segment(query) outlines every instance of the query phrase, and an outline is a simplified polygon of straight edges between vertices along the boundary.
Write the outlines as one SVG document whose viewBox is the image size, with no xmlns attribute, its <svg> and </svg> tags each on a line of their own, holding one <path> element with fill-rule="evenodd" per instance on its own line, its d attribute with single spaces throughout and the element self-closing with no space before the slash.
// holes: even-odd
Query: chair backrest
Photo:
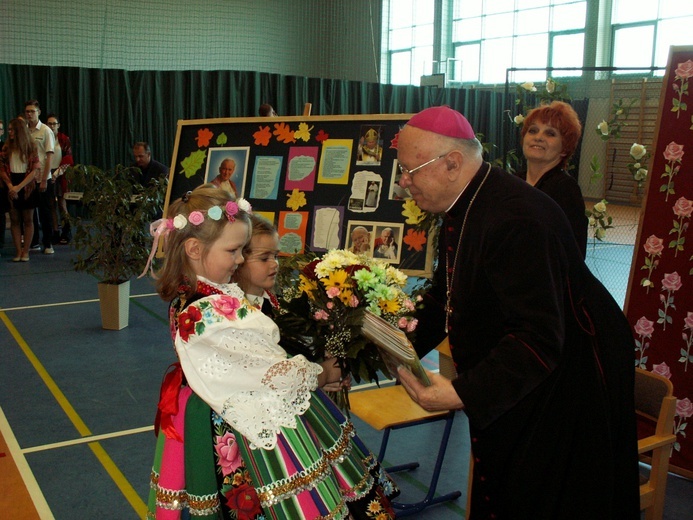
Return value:
<svg viewBox="0 0 693 520">
<path fill-rule="evenodd" d="M 647 419 L 655 424 L 655 431 L 653 435 L 638 439 L 638 454 L 652 453 L 647 459 L 651 465 L 649 476 L 641 478 L 640 493 L 640 509 L 646 512 L 645 520 L 657 520 L 662 518 L 670 454 L 677 437 L 673 434 L 676 399 L 673 395 L 673 386 L 670 380 L 652 372 L 636 368 L 635 381 L 635 408 L 638 415 Z"/>
</svg>

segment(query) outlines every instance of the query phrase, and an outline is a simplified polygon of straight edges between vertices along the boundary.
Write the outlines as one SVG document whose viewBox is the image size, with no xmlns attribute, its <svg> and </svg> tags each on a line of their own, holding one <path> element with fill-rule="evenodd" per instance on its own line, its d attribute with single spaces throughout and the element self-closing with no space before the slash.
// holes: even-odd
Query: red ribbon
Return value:
<svg viewBox="0 0 693 520">
<path fill-rule="evenodd" d="M 155 423 L 155 432 L 162 431 L 167 438 L 183 442 L 182 436 L 178 433 L 173 424 L 173 418 L 178 412 L 179 407 L 178 398 L 183 379 L 183 372 L 180 363 L 176 362 L 169 366 L 163 380 L 160 392 L 160 396 Z"/>
</svg>

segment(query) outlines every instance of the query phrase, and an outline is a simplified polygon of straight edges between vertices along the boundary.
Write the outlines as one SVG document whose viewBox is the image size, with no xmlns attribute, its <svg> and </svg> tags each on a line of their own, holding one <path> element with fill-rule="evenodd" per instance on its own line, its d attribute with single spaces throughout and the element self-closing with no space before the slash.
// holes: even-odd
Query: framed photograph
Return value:
<svg viewBox="0 0 693 520">
<path fill-rule="evenodd" d="M 210 148 L 205 174 L 204 183 L 213 183 L 219 187 L 226 189 L 239 198 L 245 196 L 245 186 L 247 174 L 249 151 L 249 147 L 229 147 L 227 148 Z"/>
<path fill-rule="evenodd" d="M 380 258 L 394 264 L 400 264 L 403 232 L 404 226 L 400 223 L 377 223 L 375 226 L 375 235 L 373 239 L 373 245 L 372 256 L 375 258 Z"/>
</svg>

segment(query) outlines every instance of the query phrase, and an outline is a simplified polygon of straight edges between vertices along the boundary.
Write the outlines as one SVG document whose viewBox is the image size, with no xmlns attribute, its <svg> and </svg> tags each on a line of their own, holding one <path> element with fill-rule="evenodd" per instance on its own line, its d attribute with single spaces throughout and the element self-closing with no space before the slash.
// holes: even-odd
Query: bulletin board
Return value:
<svg viewBox="0 0 693 520">
<path fill-rule="evenodd" d="M 251 203 L 253 211 L 274 223 L 280 234 L 280 254 L 287 255 L 311 251 L 319 253 L 338 248 L 350 249 L 383 259 L 412 276 L 430 276 L 433 270 L 432 219 L 418 208 L 408 192 L 400 187 L 396 145 L 398 131 L 412 115 L 394 115 L 254 117 L 179 121 L 171 164 L 165 211 L 170 203 L 201 184 L 209 183 L 219 175 L 221 163 L 232 159 L 235 168 L 230 180 L 238 195 Z"/>
</svg>

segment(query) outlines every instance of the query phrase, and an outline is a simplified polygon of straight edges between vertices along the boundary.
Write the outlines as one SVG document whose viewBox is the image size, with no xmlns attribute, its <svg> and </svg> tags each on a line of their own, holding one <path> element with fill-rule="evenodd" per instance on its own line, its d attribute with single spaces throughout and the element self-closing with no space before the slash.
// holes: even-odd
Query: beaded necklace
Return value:
<svg viewBox="0 0 693 520">
<path fill-rule="evenodd" d="M 451 268 L 449 253 L 446 249 L 446 295 L 445 318 L 445 334 L 449 333 L 449 318 L 452 312 L 451 304 L 451 294 L 452 284 L 454 280 L 463 237 L 468 217 L 472 206 L 475 201 L 478 194 L 489 176 L 491 169 L 491 164 L 488 164 L 488 168 L 480 184 L 471 198 L 466 210 L 461 227 L 453 263 Z"/>
</svg>

